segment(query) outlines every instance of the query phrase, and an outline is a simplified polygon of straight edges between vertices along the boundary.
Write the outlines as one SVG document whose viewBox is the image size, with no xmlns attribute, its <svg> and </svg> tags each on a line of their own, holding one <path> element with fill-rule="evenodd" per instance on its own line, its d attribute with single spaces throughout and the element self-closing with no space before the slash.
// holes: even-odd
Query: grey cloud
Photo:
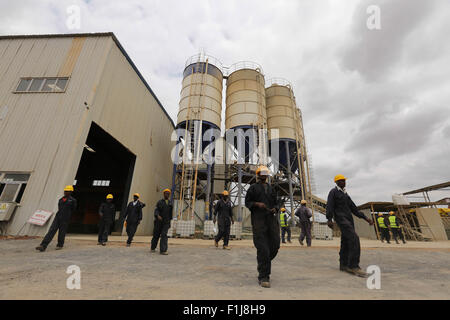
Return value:
<svg viewBox="0 0 450 320">
<path fill-rule="evenodd" d="M 351 44 L 344 49 L 342 53 L 342 66 L 349 70 L 356 70 L 368 80 L 373 81 L 383 78 L 392 71 L 395 65 L 402 56 L 405 50 L 404 43 L 408 35 L 421 25 L 432 12 L 436 5 L 436 1 L 432 0 L 428 1 L 416 0 L 399 0 L 395 1 L 387 0 L 363 0 L 357 7 L 354 14 L 351 32 Z M 376 5 L 380 7 L 381 17 L 381 30 L 369 30 L 365 24 L 369 16 L 366 12 L 366 8 L 370 5 Z"/>
<path fill-rule="evenodd" d="M 443 134 L 445 140 L 446 138 L 449 144 L 450 142 L 450 124 L 448 125 L 443 129 Z"/>
<path fill-rule="evenodd" d="M 347 145 L 345 151 L 363 154 L 367 162 L 365 162 L 366 166 L 377 161 L 381 161 L 385 158 L 394 158 L 400 155 L 405 155 L 416 152 L 422 149 L 424 145 L 430 142 L 430 139 L 434 132 L 446 119 L 442 115 L 442 109 L 431 112 L 421 106 L 407 114 L 403 111 L 388 115 L 372 115 L 367 118 L 356 131 Z"/>
</svg>

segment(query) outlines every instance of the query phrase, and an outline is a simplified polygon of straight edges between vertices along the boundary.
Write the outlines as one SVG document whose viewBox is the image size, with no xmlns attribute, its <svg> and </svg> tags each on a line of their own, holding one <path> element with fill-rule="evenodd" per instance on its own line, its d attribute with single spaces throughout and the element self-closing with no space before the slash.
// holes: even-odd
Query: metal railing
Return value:
<svg viewBox="0 0 450 320">
<path fill-rule="evenodd" d="M 210 55 L 208 55 L 204 53 L 199 53 L 188 58 L 185 64 L 185 68 L 190 65 L 199 62 L 206 62 L 207 59 L 208 61 L 208 63 L 213 65 L 223 72 L 222 70 L 223 68 L 221 61 L 214 57 Z"/>
<path fill-rule="evenodd" d="M 222 71 L 225 77 L 226 76 L 227 76 L 234 72 L 238 70 L 244 69 L 248 69 L 255 70 L 259 72 L 264 76 L 264 72 L 262 68 L 258 63 L 250 61 L 239 61 L 227 67 L 224 66 Z"/>
<path fill-rule="evenodd" d="M 262 67 L 258 63 L 250 61 L 240 61 L 233 64 L 229 66 L 224 66 L 221 61 L 214 57 L 208 54 L 203 53 L 199 53 L 192 56 L 187 59 L 185 63 L 185 68 L 190 65 L 200 62 L 206 62 L 207 59 L 208 63 L 213 65 L 219 69 L 223 73 L 224 77 L 229 75 L 235 71 L 243 69 L 249 69 L 259 71 L 264 77 L 264 73 Z"/>
<path fill-rule="evenodd" d="M 270 87 L 270 86 L 275 85 L 285 86 L 291 88 L 289 89 L 293 90 L 293 87 L 291 83 L 287 79 L 278 77 L 273 77 L 275 78 L 270 78 L 270 79 L 266 81 L 266 85 Z"/>
</svg>

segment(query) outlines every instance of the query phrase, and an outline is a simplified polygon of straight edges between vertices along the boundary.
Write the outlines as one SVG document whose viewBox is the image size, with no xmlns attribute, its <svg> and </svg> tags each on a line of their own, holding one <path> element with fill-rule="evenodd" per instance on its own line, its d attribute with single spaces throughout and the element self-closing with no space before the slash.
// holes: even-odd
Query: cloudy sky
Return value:
<svg viewBox="0 0 450 320">
<path fill-rule="evenodd" d="M 293 84 L 297 102 L 302 109 L 307 143 L 311 155 L 318 196 L 325 198 L 333 183 L 334 174 L 342 173 L 348 177 L 348 189 L 357 204 L 369 201 L 390 201 L 392 193 L 402 192 L 450 180 L 450 18 L 450 0 L 277 0 L 248 0 L 120 1 L 98 0 L 85 1 L 43 0 L 0 0 L 0 34 L 25 34 L 99 32 L 113 31 L 171 116 L 176 121 L 182 73 L 186 59 L 202 50 L 219 59 L 225 66 L 244 59 L 262 64 L 267 79 L 273 77 L 284 77 Z M 67 9 L 72 5 L 80 7 L 80 28 L 72 29 Z M 380 10 L 380 29 L 369 29 L 366 22 L 377 23 L 371 5 L 376 5 Z M 450 195 L 450 191 L 432 194 L 435 200 Z"/>
</svg>

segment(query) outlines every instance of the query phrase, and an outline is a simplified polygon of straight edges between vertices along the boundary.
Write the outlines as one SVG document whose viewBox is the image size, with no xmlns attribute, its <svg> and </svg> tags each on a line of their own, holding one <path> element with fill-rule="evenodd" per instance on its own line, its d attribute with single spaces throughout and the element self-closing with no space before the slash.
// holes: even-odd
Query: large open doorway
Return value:
<svg viewBox="0 0 450 320">
<path fill-rule="evenodd" d="M 72 216 L 68 229 L 68 233 L 97 233 L 99 220 L 98 210 L 101 202 L 105 200 L 107 194 L 113 194 L 117 212 L 112 230 L 117 230 L 121 228 L 119 225 L 119 214 L 126 207 L 133 173 L 136 156 L 109 134 L 94 122 L 92 122 L 75 179 L 76 181 L 73 196 L 78 200 L 78 207 Z"/>
</svg>

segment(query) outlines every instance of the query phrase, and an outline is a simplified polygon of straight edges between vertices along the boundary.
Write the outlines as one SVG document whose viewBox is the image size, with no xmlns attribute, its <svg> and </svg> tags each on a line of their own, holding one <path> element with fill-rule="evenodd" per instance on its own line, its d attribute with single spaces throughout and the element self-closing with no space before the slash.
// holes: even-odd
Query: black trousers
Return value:
<svg viewBox="0 0 450 320">
<path fill-rule="evenodd" d="M 137 222 L 128 222 L 127 220 L 126 230 L 128 237 L 127 243 L 130 244 L 131 244 L 132 241 L 136 231 L 139 223 Z"/>
<path fill-rule="evenodd" d="M 390 237 L 389 230 L 388 228 L 380 228 L 380 234 L 381 240 L 382 242 L 385 238 L 386 239 L 388 243 L 390 241 Z"/>
<path fill-rule="evenodd" d="M 160 241 L 160 252 L 166 252 L 168 249 L 168 238 L 167 234 L 170 227 L 170 222 L 160 221 L 156 219 L 154 223 L 154 228 L 153 235 L 151 243 L 151 249 L 154 250 L 156 249 L 159 239 Z"/>
<path fill-rule="evenodd" d="M 276 215 L 268 214 L 256 214 L 252 213 L 251 218 L 254 244 L 257 250 L 257 261 L 258 279 L 261 280 L 270 278 L 271 270 L 271 261 L 275 258 L 280 247 L 280 227 L 278 218 Z"/>
<path fill-rule="evenodd" d="M 394 240 L 397 241 L 398 237 L 404 242 L 405 242 L 405 241 L 401 228 L 391 228 L 393 235 Z"/>
<path fill-rule="evenodd" d="M 283 244 L 285 241 L 285 235 L 287 232 L 287 240 L 290 241 L 291 241 L 291 230 L 289 226 L 287 227 L 282 227 L 281 230 L 281 237 Z"/>
<path fill-rule="evenodd" d="M 301 241 L 303 241 L 305 238 L 306 236 L 306 241 L 308 246 L 311 246 L 311 223 L 308 221 L 302 221 L 304 222 L 300 222 L 301 233 L 299 239 Z"/>
<path fill-rule="evenodd" d="M 218 242 L 223 238 L 223 244 L 224 246 L 228 246 L 230 233 L 231 224 L 228 220 L 228 222 L 224 221 L 219 221 L 218 224 L 218 233 L 216 237 L 215 236 L 215 241 Z"/>
<path fill-rule="evenodd" d="M 45 248 L 47 247 L 50 242 L 51 242 L 57 231 L 58 231 L 58 241 L 57 246 L 62 247 L 63 247 L 67 230 L 68 225 L 69 223 L 69 219 L 56 215 L 47 233 L 41 243 L 41 245 Z"/>
<path fill-rule="evenodd" d="M 107 242 L 110 229 L 112 223 L 111 220 L 107 220 L 101 219 L 99 223 L 99 229 L 98 238 L 98 242 L 102 243 L 103 242 Z"/>
<path fill-rule="evenodd" d="M 360 242 L 359 238 L 354 229 L 354 224 L 350 221 L 341 221 L 337 222 L 339 227 L 341 231 L 341 245 L 339 254 L 340 256 L 340 264 L 347 267 L 352 268 L 359 268 L 360 256 Z"/>
</svg>

